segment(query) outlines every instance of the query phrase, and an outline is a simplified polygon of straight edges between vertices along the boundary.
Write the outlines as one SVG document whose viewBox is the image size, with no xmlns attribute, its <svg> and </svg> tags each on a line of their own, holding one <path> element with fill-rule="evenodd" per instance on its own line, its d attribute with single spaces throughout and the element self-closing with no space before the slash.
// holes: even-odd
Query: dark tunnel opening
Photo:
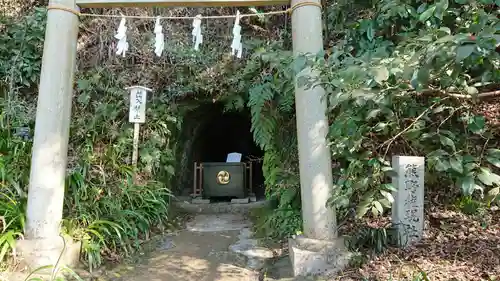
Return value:
<svg viewBox="0 0 500 281">
<path fill-rule="evenodd" d="M 262 168 L 263 151 L 255 144 L 251 130 L 251 116 L 248 110 L 225 112 L 222 104 L 213 104 L 209 106 L 209 114 L 204 115 L 203 120 L 200 120 L 203 124 L 196 136 L 196 140 L 194 144 L 193 158 L 194 162 L 202 163 L 205 162 L 226 162 L 228 153 L 236 152 L 242 154 L 242 162 L 252 162 L 252 190 L 259 199 L 265 196 L 264 178 Z"/>
</svg>

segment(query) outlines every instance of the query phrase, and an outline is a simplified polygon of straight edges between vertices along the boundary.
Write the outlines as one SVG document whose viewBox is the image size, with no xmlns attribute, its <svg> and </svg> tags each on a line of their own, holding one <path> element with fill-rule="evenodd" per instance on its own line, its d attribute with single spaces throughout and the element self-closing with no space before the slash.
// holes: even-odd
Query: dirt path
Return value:
<svg viewBox="0 0 500 281">
<path fill-rule="evenodd" d="M 134 281 L 138 280 L 161 281 L 255 281 L 264 280 L 259 277 L 259 272 L 245 268 L 246 261 L 242 257 L 230 250 L 230 246 L 237 243 L 241 230 L 249 226 L 249 222 L 241 216 L 235 215 L 198 215 L 192 222 L 188 223 L 187 228 L 175 235 L 166 237 L 155 247 L 158 247 L 140 262 L 132 265 L 122 265 L 101 277 L 105 281 Z"/>
<path fill-rule="evenodd" d="M 278 262 L 280 266 L 274 270 L 276 274 L 268 274 L 270 260 L 274 260 L 274 252 L 260 246 L 257 240 L 252 239 L 250 229 L 252 223 L 242 215 L 236 214 L 213 214 L 211 215 L 198 215 L 191 221 L 187 223 L 186 228 L 175 234 L 167 235 L 149 243 L 145 248 L 144 253 L 137 253 L 130 262 L 125 263 L 105 271 L 98 276 L 86 273 L 81 276 L 84 280 L 101 281 L 220 281 L 248 281 L 297 280 L 292 278 L 279 279 L 291 273 L 287 257 L 281 259 L 286 263 Z M 12 277 L 5 280 L 13 281 L 25 279 L 20 277 Z"/>
<path fill-rule="evenodd" d="M 234 264 L 235 255 L 229 252 L 227 247 L 235 242 L 239 231 L 232 231 L 212 233 L 195 233 L 184 231 L 177 236 L 173 237 L 171 243 L 175 244 L 174 248 L 166 250 L 159 249 L 141 263 L 130 266 L 123 266 L 112 272 L 108 273 L 104 279 L 109 280 L 124 281 L 147 280 L 177 281 L 181 280 L 190 281 L 213 281 L 217 280 L 226 281 L 255 281 L 259 280 L 257 273 Z"/>
</svg>

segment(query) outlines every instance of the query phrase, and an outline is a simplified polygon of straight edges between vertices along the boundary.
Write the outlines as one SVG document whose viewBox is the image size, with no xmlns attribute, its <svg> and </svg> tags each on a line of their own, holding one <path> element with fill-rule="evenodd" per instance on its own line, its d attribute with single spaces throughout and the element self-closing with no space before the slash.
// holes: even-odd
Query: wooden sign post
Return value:
<svg viewBox="0 0 500 281">
<path fill-rule="evenodd" d="M 133 149 L 132 158 L 132 163 L 134 170 L 137 166 L 138 156 L 139 138 L 140 132 L 140 124 L 145 123 L 146 117 L 147 92 L 152 92 L 151 89 L 141 86 L 132 86 L 125 89 L 130 91 L 129 122 L 134 123 Z M 135 175 L 134 180 L 135 182 Z"/>
</svg>

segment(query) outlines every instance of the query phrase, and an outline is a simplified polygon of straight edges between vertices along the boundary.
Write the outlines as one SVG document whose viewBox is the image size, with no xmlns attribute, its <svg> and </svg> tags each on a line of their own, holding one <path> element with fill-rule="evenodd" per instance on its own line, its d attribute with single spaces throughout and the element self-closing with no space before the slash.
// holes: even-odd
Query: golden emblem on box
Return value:
<svg viewBox="0 0 500 281">
<path fill-rule="evenodd" d="M 230 176 L 229 172 L 223 170 L 217 173 L 217 177 L 216 177 L 218 185 L 219 184 L 224 185 L 228 184 L 230 180 Z"/>
</svg>

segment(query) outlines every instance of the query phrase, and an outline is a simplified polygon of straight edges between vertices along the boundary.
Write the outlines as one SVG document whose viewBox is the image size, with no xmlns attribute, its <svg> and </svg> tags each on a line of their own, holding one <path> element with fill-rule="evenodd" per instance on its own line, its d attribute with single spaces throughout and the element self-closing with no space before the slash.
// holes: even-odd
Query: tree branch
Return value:
<svg viewBox="0 0 500 281">
<path fill-rule="evenodd" d="M 500 90 L 491 91 L 487 92 L 480 93 L 476 95 L 469 95 L 456 93 L 452 92 L 448 92 L 444 90 L 439 90 L 429 89 L 431 90 L 426 90 L 421 93 L 427 94 L 436 93 L 440 93 L 444 95 L 456 98 L 466 99 L 479 98 L 479 99 L 484 98 L 498 96 L 500 96 Z"/>
<path fill-rule="evenodd" d="M 428 112 L 435 106 L 439 103 L 435 103 L 425 110 L 417 117 L 415 119 L 411 124 L 393 137 L 391 139 L 387 140 L 379 146 L 381 148 L 386 145 L 387 145 L 387 147 L 384 154 L 383 159 L 385 159 L 385 155 L 386 156 L 391 145 L 395 140 L 414 126 L 418 120 L 419 120 Z"/>
</svg>

